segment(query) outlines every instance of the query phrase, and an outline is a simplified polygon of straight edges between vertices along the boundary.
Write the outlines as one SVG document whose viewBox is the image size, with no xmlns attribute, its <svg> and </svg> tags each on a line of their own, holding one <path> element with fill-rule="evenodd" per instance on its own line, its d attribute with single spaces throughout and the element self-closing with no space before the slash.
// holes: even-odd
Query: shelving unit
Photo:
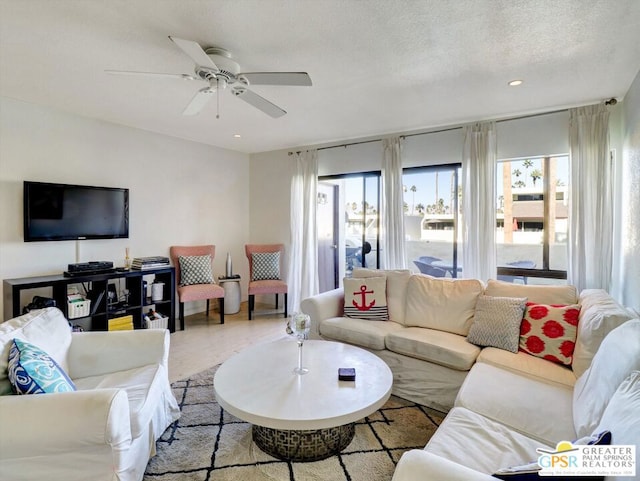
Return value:
<svg viewBox="0 0 640 481">
<path fill-rule="evenodd" d="M 143 317 L 150 308 L 169 318 L 168 323 L 170 332 L 175 332 L 175 270 L 172 266 L 141 271 L 136 270 L 69 277 L 58 275 L 9 279 L 3 280 L 4 314 L 5 321 L 22 313 L 21 292 L 31 289 L 51 288 L 52 292 L 51 296 L 68 319 L 67 294 L 69 285 L 82 285 L 92 301 L 89 316 L 69 320 L 86 330 L 107 331 L 109 319 L 126 315 L 132 315 L 135 329 L 145 328 Z M 165 284 L 163 300 L 153 302 L 143 290 L 143 280 L 152 278 Z M 120 294 L 115 302 L 109 302 L 109 284 L 116 284 L 115 292 L 119 294 L 126 289 L 128 293 L 127 301 L 122 301 Z"/>
</svg>

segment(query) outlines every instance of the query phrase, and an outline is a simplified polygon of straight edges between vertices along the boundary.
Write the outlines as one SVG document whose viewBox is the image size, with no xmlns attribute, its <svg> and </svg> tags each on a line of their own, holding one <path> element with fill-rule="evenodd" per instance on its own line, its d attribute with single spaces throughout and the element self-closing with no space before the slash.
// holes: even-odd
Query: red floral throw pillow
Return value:
<svg viewBox="0 0 640 481">
<path fill-rule="evenodd" d="M 523 319 L 521 323 L 519 349 L 534 356 L 565 365 L 571 365 L 573 358 L 580 309 L 580 305 L 546 305 L 527 302 Z"/>
</svg>

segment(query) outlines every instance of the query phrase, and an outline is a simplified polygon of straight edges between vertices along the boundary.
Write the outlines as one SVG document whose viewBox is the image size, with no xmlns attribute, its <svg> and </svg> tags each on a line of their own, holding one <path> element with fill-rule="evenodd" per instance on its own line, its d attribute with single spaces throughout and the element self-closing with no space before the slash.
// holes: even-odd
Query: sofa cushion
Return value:
<svg viewBox="0 0 640 481">
<path fill-rule="evenodd" d="M 14 390 L 17 394 L 38 394 L 76 391 L 75 386 L 64 370 L 45 352 L 33 344 L 15 338 L 9 354 L 8 375 Z"/>
<path fill-rule="evenodd" d="M 527 298 L 495 297 L 480 295 L 476 304 L 474 319 L 467 337 L 468 342 L 481 346 L 492 346 L 512 352 L 517 352 L 519 343 L 520 327 Z"/>
<path fill-rule="evenodd" d="M 446 332 L 424 328 L 411 327 L 393 331 L 386 336 L 385 343 L 388 350 L 415 358 L 428 361 L 455 369 L 465 371 L 471 368 L 480 352 L 480 348 L 466 341 L 464 337 Z"/>
<path fill-rule="evenodd" d="M 590 367 L 576 382 L 573 399 L 573 418 L 576 431 L 579 436 L 585 436 L 592 433 L 599 424 L 607 405 L 622 382 L 634 371 L 640 371 L 640 318 L 626 322 L 609 333 L 603 341 L 594 357 Z M 604 427 L 612 431 L 616 443 L 614 429 Z"/>
<path fill-rule="evenodd" d="M 487 283 L 485 294 L 490 296 L 509 297 L 526 297 L 528 301 L 543 304 L 552 304 L 565 305 L 576 304 L 578 301 L 578 295 L 575 287 L 570 285 L 525 285 L 490 279 Z"/>
<path fill-rule="evenodd" d="M 425 450 L 484 473 L 492 473 L 506 466 L 516 466 L 530 461 L 538 448 L 555 448 L 555 444 L 544 445 L 538 441 L 513 430 L 501 423 L 462 407 L 454 407 L 450 412 L 426 445 Z"/>
<path fill-rule="evenodd" d="M 407 286 L 411 274 L 411 270 L 381 270 L 362 268 L 355 268 L 352 272 L 352 277 L 363 278 L 383 276 L 387 278 L 387 302 L 389 317 L 390 320 L 403 324 L 405 323 L 405 310 Z"/>
<path fill-rule="evenodd" d="M 549 361 L 567 365 L 571 365 L 575 344 L 580 306 L 576 304 L 567 306 L 562 306 L 542 304 L 535 304 L 528 301 L 522 322 L 520 332 L 520 340 L 519 345 L 520 349 L 534 356 L 540 357 Z"/>
<path fill-rule="evenodd" d="M 165 394 L 163 387 L 163 376 L 166 384 L 167 373 L 166 369 L 158 365 L 149 365 L 141 367 L 97 376 L 86 377 L 74 380 L 78 390 L 89 390 L 113 388 L 123 389 L 127 392 L 131 421 L 131 433 L 133 438 L 137 438 L 141 435 L 149 435 L 149 430 L 152 419 L 160 405 L 165 405 L 164 401 L 158 402 Z"/>
<path fill-rule="evenodd" d="M 605 291 L 601 289 L 585 289 L 580 294 L 579 301 L 581 309 L 572 367 L 577 377 L 581 376 L 588 368 L 602 341 L 610 331 L 634 317 L 619 304 Z"/>
<path fill-rule="evenodd" d="M 477 360 L 478 363 L 485 363 L 505 369 L 533 379 L 541 379 L 548 383 L 564 386 L 573 387 L 576 381 L 576 377 L 571 369 L 563 365 L 550 362 L 541 358 L 535 357 L 521 351 L 515 354 L 504 350 L 489 347 L 482 350 Z"/>
<path fill-rule="evenodd" d="M 345 278 L 343 282 L 344 284 L 344 317 L 383 321 L 389 319 L 388 314 L 386 292 L 386 287 L 387 281 L 385 277 L 356 278 Z"/>
<path fill-rule="evenodd" d="M 0 323 L 0 395 L 8 394 L 12 392 L 11 384 L 8 379 L 7 374 L 9 354 L 14 338 L 22 339 L 37 346 L 48 354 L 65 372 L 69 372 L 67 356 L 71 340 L 71 329 L 67 320 L 58 308 L 53 307 L 40 310 L 35 310 L 21 316 Z"/>
<path fill-rule="evenodd" d="M 409 327 L 424 327 L 466 336 L 473 319 L 477 299 L 483 291 L 483 286 L 480 281 L 471 279 L 438 279 L 419 274 L 413 274 L 409 280 L 407 290 L 406 313 L 405 324 Z"/>
<path fill-rule="evenodd" d="M 385 350 L 385 337 L 392 332 L 403 329 L 403 326 L 392 321 L 368 321 L 360 319 L 354 319 L 343 317 L 338 317 L 324 320 L 320 322 L 319 329 L 321 336 L 333 340 L 340 341 L 359 346 L 375 350 Z"/>
<path fill-rule="evenodd" d="M 609 402 L 596 429 L 596 433 L 602 430 L 610 430 L 612 434 L 612 444 L 621 445 L 631 445 L 640 446 L 640 371 L 634 371 L 622 382 Z"/>
<path fill-rule="evenodd" d="M 561 440 L 576 439 L 572 416 L 572 387 L 548 383 L 541 379 L 534 379 L 484 363 L 478 363 L 473 366 L 461 387 L 455 402 L 455 406 L 462 407 L 501 423 L 522 434 L 546 444 L 553 444 Z"/>
</svg>

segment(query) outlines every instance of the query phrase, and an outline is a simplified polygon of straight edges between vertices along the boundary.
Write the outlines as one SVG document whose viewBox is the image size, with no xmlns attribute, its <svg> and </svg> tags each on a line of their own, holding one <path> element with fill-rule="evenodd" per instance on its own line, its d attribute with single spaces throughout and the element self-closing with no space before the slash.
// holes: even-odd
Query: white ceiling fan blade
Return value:
<svg viewBox="0 0 640 481">
<path fill-rule="evenodd" d="M 170 36 L 168 37 L 199 66 L 207 67 L 213 69 L 217 72 L 220 70 L 218 68 L 215 64 L 205 52 L 199 44 L 193 41 L 178 38 Z"/>
<path fill-rule="evenodd" d="M 274 85 L 297 86 L 311 86 L 312 84 L 310 77 L 306 72 L 250 72 L 248 73 L 242 73 L 238 75 L 246 78 L 250 85 Z"/>
<path fill-rule="evenodd" d="M 280 117 L 286 114 L 286 111 L 262 97 L 247 89 L 241 88 L 232 90 L 232 93 L 246 102 L 274 118 Z"/>
<path fill-rule="evenodd" d="M 206 87 L 198 91 L 194 96 L 183 112 L 183 115 L 194 115 L 200 112 L 206 104 L 214 95 L 216 91 L 210 87 Z"/>
<path fill-rule="evenodd" d="M 116 75 L 142 76 L 166 77 L 173 78 L 180 78 L 186 80 L 201 80 L 193 75 L 187 74 L 158 73 L 150 72 L 129 71 L 111 70 L 105 70 L 105 73 Z"/>
</svg>

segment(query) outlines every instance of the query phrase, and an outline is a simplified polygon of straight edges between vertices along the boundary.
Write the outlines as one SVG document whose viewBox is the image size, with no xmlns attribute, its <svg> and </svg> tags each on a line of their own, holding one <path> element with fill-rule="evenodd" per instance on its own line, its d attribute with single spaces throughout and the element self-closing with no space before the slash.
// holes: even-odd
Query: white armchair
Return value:
<svg viewBox="0 0 640 481">
<path fill-rule="evenodd" d="M 165 330 L 71 333 L 68 322 L 57 308 L 49 308 L 23 315 L 0 324 L 0 445 L 0 478 L 16 480 L 46 479 L 51 480 L 141 480 L 149 458 L 155 454 L 155 442 L 169 425 L 179 417 L 180 411 L 169 385 L 167 370 L 170 334 Z M 22 339 L 41 348 L 65 370 L 76 386 L 77 391 L 50 394 L 12 395 L 7 373 L 9 351 L 14 338 Z"/>
</svg>

